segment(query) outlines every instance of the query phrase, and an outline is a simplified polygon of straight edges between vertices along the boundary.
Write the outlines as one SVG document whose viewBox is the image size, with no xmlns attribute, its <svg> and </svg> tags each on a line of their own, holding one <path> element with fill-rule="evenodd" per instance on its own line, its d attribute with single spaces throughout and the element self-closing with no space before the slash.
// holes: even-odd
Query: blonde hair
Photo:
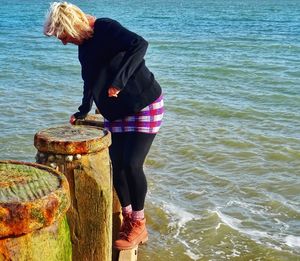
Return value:
<svg viewBox="0 0 300 261">
<path fill-rule="evenodd" d="M 50 7 L 46 16 L 44 27 L 44 34 L 48 36 L 56 36 L 57 38 L 61 37 L 70 36 L 74 38 L 79 40 L 88 39 L 93 35 L 93 29 L 90 25 L 88 17 L 81 9 L 74 5 L 67 2 L 53 2 Z"/>
</svg>

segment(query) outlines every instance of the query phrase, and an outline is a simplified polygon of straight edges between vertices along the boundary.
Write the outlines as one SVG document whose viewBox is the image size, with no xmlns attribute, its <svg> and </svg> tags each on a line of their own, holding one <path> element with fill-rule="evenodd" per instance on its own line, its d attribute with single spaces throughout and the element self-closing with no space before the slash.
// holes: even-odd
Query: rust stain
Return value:
<svg viewBox="0 0 300 261">
<path fill-rule="evenodd" d="M 11 256 L 7 247 L 6 240 L 0 240 L 0 254 L 1 252 L 0 256 L 1 258 L 1 254 L 4 259 L 5 260 L 11 260 L 10 257 Z"/>
<path fill-rule="evenodd" d="M 35 147 L 41 152 L 52 152 L 62 154 L 78 154 L 76 153 L 85 154 L 91 152 L 95 152 L 101 150 L 105 147 L 109 146 L 110 142 L 105 141 L 110 138 L 107 131 L 106 133 L 102 128 L 87 126 L 78 127 L 62 126 L 61 127 L 46 129 L 37 133 L 35 136 L 34 143 Z"/>
<path fill-rule="evenodd" d="M 18 235 L 26 233 L 30 231 L 29 226 L 29 221 L 30 219 L 29 214 L 29 210 L 27 206 L 22 205 L 14 203 L 6 203 L 2 204 L 2 206 L 7 209 L 8 209 L 8 211 L 5 215 L 1 217 L 1 226 L 4 226 L 4 228 L 7 232 L 3 236 L 1 233 L 0 237 L 4 237 L 8 235 L 8 234 L 13 235 Z M 1 228 L 0 226 L 0 230 L 1 232 Z"/>
<path fill-rule="evenodd" d="M 55 213 L 56 215 L 59 205 L 59 203 L 57 198 L 50 198 L 47 203 L 45 207 L 44 213 L 46 225 L 48 225 L 52 223 L 54 218 L 55 218 Z"/>
<path fill-rule="evenodd" d="M 59 215 L 60 214 L 66 212 L 69 205 L 70 198 L 69 197 L 69 187 L 67 181 L 67 179 L 58 172 L 48 167 L 34 163 L 11 161 L 0 161 L 0 163 L 10 164 L 25 165 L 34 167 L 38 169 L 44 170 L 57 177 L 59 184 L 55 191 L 38 200 L 35 200 L 24 202 L 17 201 L 0 203 L 0 242 L 3 242 L 6 238 L 17 237 L 31 232 L 42 227 L 52 224 Z M 12 179 L 11 177 L 2 175 L 2 178 L 0 182 L 0 188 L 11 184 L 17 186 L 22 185 L 27 180 L 27 176 L 25 177 L 18 175 Z M 69 202 L 65 204 L 65 208 L 60 207 L 63 199 Z M 2 247 L 0 244 L 0 253 L 1 253 L 5 250 L 2 251 Z"/>
</svg>

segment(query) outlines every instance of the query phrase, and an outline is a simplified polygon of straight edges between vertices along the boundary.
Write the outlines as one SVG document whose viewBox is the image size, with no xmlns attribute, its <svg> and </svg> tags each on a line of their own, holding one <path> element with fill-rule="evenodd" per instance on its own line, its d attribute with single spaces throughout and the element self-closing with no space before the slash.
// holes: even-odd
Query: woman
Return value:
<svg viewBox="0 0 300 261">
<path fill-rule="evenodd" d="M 82 77 L 84 82 L 82 103 L 79 107 L 77 112 L 69 118 L 72 125 L 76 119 L 85 117 L 91 109 L 93 101 L 105 119 L 105 127 L 112 132 L 112 144 L 109 149 L 113 168 L 113 181 L 122 207 L 123 221 L 120 231 L 119 238 L 113 245 L 118 249 L 130 249 L 148 240 L 148 235 L 145 224 L 146 220 L 144 216 L 144 205 L 147 188 L 147 182 L 143 169 L 143 165 L 152 143 L 160 127 L 164 111 L 161 87 L 155 80 L 153 75 L 146 66 L 144 59 L 148 44 L 142 37 L 128 30 L 115 20 L 104 18 L 97 19 L 84 13 L 76 6 L 66 2 L 55 2 L 51 5 L 45 21 L 44 30 L 44 35 L 57 37 L 63 44 L 72 43 L 79 46 L 79 59 L 82 69 Z"/>
</svg>

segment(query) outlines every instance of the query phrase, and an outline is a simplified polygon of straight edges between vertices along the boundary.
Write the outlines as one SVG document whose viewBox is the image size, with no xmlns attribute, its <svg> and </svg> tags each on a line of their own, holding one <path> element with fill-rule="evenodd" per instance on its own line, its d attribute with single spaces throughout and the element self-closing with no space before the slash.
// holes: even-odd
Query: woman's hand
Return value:
<svg viewBox="0 0 300 261">
<path fill-rule="evenodd" d="M 118 97 L 118 93 L 120 92 L 120 89 L 116 87 L 112 86 L 110 86 L 108 90 L 108 97 Z"/>
<path fill-rule="evenodd" d="M 69 121 L 71 125 L 75 125 L 75 123 L 76 119 L 74 115 L 71 115 Z"/>
</svg>

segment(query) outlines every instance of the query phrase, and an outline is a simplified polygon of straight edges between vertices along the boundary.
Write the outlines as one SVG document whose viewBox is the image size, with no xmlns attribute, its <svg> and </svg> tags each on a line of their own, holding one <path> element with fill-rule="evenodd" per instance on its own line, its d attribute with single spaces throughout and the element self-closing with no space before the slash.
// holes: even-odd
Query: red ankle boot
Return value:
<svg viewBox="0 0 300 261">
<path fill-rule="evenodd" d="M 148 235 L 147 230 L 145 225 L 146 221 L 145 217 L 143 220 L 130 220 L 130 222 L 125 226 L 124 224 L 124 230 L 120 235 L 119 239 L 115 241 L 114 246 L 116 249 L 121 250 L 126 250 L 131 249 L 135 247 L 141 243 L 145 243 L 148 239 Z"/>
<path fill-rule="evenodd" d="M 119 237 L 123 236 L 121 235 L 127 232 L 125 231 L 128 231 L 130 226 L 131 217 L 131 213 L 125 213 L 127 214 L 122 214 L 123 218 L 121 226 L 119 232 Z"/>
</svg>

